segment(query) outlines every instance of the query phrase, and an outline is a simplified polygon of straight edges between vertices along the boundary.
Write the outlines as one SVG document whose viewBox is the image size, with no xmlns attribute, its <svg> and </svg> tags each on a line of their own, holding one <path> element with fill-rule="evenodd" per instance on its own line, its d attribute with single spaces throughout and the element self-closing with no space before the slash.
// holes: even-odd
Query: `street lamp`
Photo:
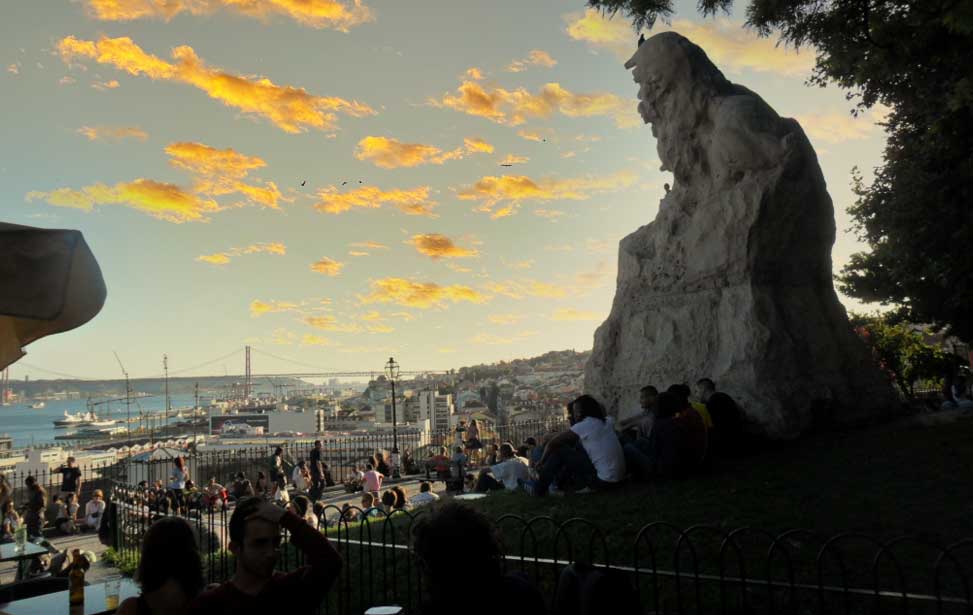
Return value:
<svg viewBox="0 0 973 615">
<path fill-rule="evenodd" d="M 395 381 L 400 372 L 400 367 L 394 360 L 391 356 L 385 366 L 385 373 L 391 384 L 392 408 L 393 438 L 392 459 L 392 478 L 397 480 L 400 476 L 399 471 L 399 450 L 397 444 L 397 421 L 395 391 Z"/>
</svg>

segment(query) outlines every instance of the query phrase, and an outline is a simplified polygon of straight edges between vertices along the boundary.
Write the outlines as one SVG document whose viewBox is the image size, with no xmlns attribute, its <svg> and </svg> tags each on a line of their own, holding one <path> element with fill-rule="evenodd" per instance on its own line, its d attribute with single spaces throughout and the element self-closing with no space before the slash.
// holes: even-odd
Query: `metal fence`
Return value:
<svg viewBox="0 0 973 615">
<path fill-rule="evenodd" d="M 684 529 L 667 523 L 649 523 L 622 538 L 591 520 L 576 518 L 559 521 L 549 517 L 526 518 L 507 514 L 494 521 L 503 540 L 506 571 L 520 573 L 542 592 L 553 610 L 563 568 L 579 561 L 622 575 L 640 605 L 639 613 L 803 614 L 808 613 L 973 613 L 971 586 L 973 539 L 942 545 L 915 536 L 879 541 L 857 532 L 824 537 L 802 529 L 775 534 L 752 528 L 729 529 L 699 525 Z M 319 529 L 326 533 L 345 561 L 341 576 L 318 611 L 324 614 L 359 615 L 373 605 L 400 605 L 409 613 L 419 613 L 424 584 L 411 551 L 411 527 L 424 510 L 394 512 L 390 517 L 380 510 L 327 506 L 319 517 Z M 185 518 L 197 531 L 207 582 L 220 582 L 231 577 L 236 564 L 228 548 L 227 526 L 231 510 L 221 509 L 210 511 L 203 506 L 191 508 Z M 115 491 L 118 554 L 131 563 L 137 560 L 143 534 L 154 517 L 135 490 L 120 488 Z M 286 572 L 304 563 L 301 554 L 288 545 L 283 548 L 278 568 Z M 476 554 L 467 553 L 457 544 L 457 563 Z M 370 521 L 356 521 L 362 515 Z"/>
<path fill-rule="evenodd" d="M 97 488 L 107 494 L 113 485 L 137 486 L 141 481 L 153 486 L 159 480 L 165 486 L 172 471 L 175 456 L 185 457 L 191 479 L 199 486 L 204 486 L 211 477 L 227 487 L 240 472 L 254 484 L 260 471 L 269 479 L 272 452 L 280 445 L 289 464 L 309 459 L 314 439 L 282 442 L 268 436 L 263 444 L 215 450 L 196 450 L 188 443 L 168 447 L 163 443 L 146 447 L 139 453 L 97 463 L 81 464 L 77 467 L 82 471 L 82 488 L 78 499 L 82 509 Z M 320 438 L 323 444 L 323 460 L 327 464 L 333 481 L 340 484 L 357 477 L 357 469 L 363 469 L 373 454 L 380 453 L 389 463 L 395 439 L 391 433 Z M 430 434 L 408 431 L 398 434 L 397 440 L 400 453 L 400 468 L 403 474 L 418 474 L 427 472 L 425 460 L 443 444 L 451 449 L 457 442 L 456 431 L 451 430 Z M 52 522 L 57 514 L 52 502 L 60 491 L 63 475 L 57 471 L 57 465 L 41 464 L 32 470 L 6 472 L 2 475 L 10 487 L 15 506 L 24 508 L 29 494 L 24 481 L 32 475 L 48 494 L 48 521 Z M 551 419 L 496 426 L 481 433 L 481 441 L 486 445 L 509 441 L 515 444 L 523 443 L 527 437 L 554 431 L 567 423 L 561 419 Z"/>
</svg>

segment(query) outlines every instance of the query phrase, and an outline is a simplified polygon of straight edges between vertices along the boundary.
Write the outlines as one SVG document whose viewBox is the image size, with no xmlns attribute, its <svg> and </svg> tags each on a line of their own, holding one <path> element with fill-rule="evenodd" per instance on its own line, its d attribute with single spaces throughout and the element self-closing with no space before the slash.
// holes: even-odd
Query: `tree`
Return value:
<svg viewBox="0 0 973 615">
<path fill-rule="evenodd" d="M 847 99 L 855 101 L 854 114 L 880 103 L 891 109 L 884 123 L 888 138 L 882 161 L 869 184 L 857 169 L 852 177 L 856 201 L 849 209 L 856 231 L 871 250 L 854 255 L 838 277 L 841 291 L 851 296 L 896 308 L 911 320 L 948 328 L 952 335 L 973 341 L 973 284 L 973 153 L 969 144 L 973 142 L 973 0 L 748 0 L 746 25 L 765 37 L 778 32 L 782 43 L 816 49 L 816 64 L 808 84 L 820 86 L 833 83 L 848 90 Z M 588 4 L 610 15 L 622 11 L 639 30 L 673 14 L 672 0 L 589 0 Z M 731 9 L 733 0 L 698 0 L 701 12 L 708 16 Z"/>
<path fill-rule="evenodd" d="M 874 358 L 880 367 L 896 385 L 907 399 L 913 399 L 915 395 L 915 384 L 920 381 L 939 381 L 947 374 L 955 370 L 961 359 L 936 346 L 926 343 L 925 338 L 929 332 L 903 320 L 895 314 L 885 314 L 864 315 L 851 313 L 849 317 L 856 332 L 870 349 Z"/>
</svg>

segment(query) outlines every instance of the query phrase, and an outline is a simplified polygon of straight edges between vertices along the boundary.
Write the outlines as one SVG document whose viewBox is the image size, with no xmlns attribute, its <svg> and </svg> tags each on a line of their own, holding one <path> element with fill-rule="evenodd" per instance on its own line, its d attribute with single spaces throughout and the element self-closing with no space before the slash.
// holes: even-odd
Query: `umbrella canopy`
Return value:
<svg viewBox="0 0 973 615">
<path fill-rule="evenodd" d="M 36 228 L 0 222 L 0 370 L 24 356 L 23 347 L 41 338 L 76 328 L 92 319 L 103 307 L 107 292 L 102 274 L 97 262 L 79 231 Z"/>
</svg>

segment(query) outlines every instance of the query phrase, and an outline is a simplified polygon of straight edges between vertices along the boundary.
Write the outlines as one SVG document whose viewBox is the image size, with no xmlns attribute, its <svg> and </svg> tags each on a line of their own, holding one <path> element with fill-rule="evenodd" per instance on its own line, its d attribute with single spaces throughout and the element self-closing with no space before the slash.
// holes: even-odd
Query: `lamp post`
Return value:
<svg viewBox="0 0 973 615">
<path fill-rule="evenodd" d="M 393 447 L 392 450 L 392 478 L 397 480 L 400 476 L 399 471 L 399 450 L 397 444 L 397 421 L 395 391 L 395 381 L 399 374 L 400 370 L 399 366 L 391 356 L 385 366 L 385 372 L 391 384 L 392 406 Z"/>
</svg>

